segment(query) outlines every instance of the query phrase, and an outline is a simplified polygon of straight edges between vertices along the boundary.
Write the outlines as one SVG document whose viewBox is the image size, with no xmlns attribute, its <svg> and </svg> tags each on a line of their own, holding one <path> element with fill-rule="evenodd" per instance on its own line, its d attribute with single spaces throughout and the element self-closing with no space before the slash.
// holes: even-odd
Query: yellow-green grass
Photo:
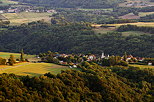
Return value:
<svg viewBox="0 0 154 102">
<path fill-rule="evenodd" d="M 14 53 L 4 52 L 0 52 L 0 57 L 7 59 L 11 56 L 9 55 L 13 55 L 14 57 L 14 58 L 18 59 L 16 58 L 20 58 L 20 53 Z M 32 58 L 36 56 L 34 55 L 29 55 L 25 54 L 24 57 L 26 59 Z"/>
<path fill-rule="evenodd" d="M 154 14 L 154 12 L 139 12 L 139 16 L 142 17 L 147 15 Z"/>
<path fill-rule="evenodd" d="M 115 24 L 106 24 L 109 26 L 114 26 L 118 27 L 122 25 L 127 25 L 127 24 L 140 26 L 149 27 L 154 27 L 154 22 L 139 22 L 135 23 L 127 23 Z M 97 24 L 97 26 L 98 26 L 98 25 Z M 101 26 L 101 25 L 100 24 L 100 26 Z"/>
<path fill-rule="evenodd" d="M 111 27 L 109 28 L 94 28 L 93 30 L 96 34 L 100 33 L 101 34 L 106 34 L 107 32 L 111 32 L 115 31 L 115 27 Z"/>
<path fill-rule="evenodd" d="M 154 70 L 154 66 L 144 65 L 131 64 L 129 64 L 129 66 L 138 67 L 141 69 L 149 68 Z"/>
<path fill-rule="evenodd" d="M 122 32 L 123 37 L 124 36 L 137 35 L 143 35 L 145 34 L 148 35 L 146 34 L 150 35 L 150 33 L 147 33 L 139 31 L 125 31 L 127 32 Z"/>
<path fill-rule="evenodd" d="M 25 75 L 34 76 L 39 76 L 49 72 L 53 74 L 57 74 L 61 72 L 61 70 L 65 70 L 70 69 L 70 68 L 66 66 L 62 66 L 50 63 L 30 63 L 27 62 L 23 63 L 17 64 L 13 66 L 0 66 L 0 74 L 5 73 L 13 73 L 17 75 L 27 76 Z"/>
<path fill-rule="evenodd" d="M 28 12 L 23 12 L 19 13 L 7 13 L 1 14 L 8 19 L 10 21 L 11 25 L 19 25 L 25 23 L 31 22 L 34 21 L 42 20 L 42 19 L 48 22 L 50 21 L 50 17 L 48 16 L 52 15 L 52 13 L 48 13 L 44 12 L 46 13 L 42 13 Z"/>
<path fill-rule="evenodd" d="M 14 4 L 18 4 L 18 2 L 9 0 L 0 0 L 0 2 L 2 2 L 2 4 L 0 4 L 1 5 L 5 5 Z"/>
</svg>

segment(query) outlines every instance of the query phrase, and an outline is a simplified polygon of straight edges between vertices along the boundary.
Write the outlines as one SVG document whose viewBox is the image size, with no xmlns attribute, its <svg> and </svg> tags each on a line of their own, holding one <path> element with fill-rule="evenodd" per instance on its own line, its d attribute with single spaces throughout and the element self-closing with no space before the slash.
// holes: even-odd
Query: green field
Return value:
<svg viewBox="0 0 154 102">
<path fill-rule="evenodd" d="M 107 24 L 107 26 L 114 26 L 118 27 L 122 25 L 127 25 L 127 24 L 141 26 L 150 27 L 154 27 L 154 22 L 139 22 L 135 23 L 128 23 L 116 24 Z M 97 24 L 97 26 L 98 26 L 98 25 Z M 101 26 L 101 25 L 100 24 L 100 26 Z"/>
<path fill-rule="evenodd" d="M 19 13 L 7 13 L 1 14 L 8 19 L 10 21 L 11 25 L 20 25 L 21 24 L 30 22 L 34 21 L 43 20 L 47 22 L 49 22 L 51 18 L 49 16 L 53 15 L 51 14 L 53 13 L 41 13 L 27 12 L 23 12 Z"/>
<path fill-rule="evenodd" d="M 141 69 L 149 68 L 154 70 L 154 66 L 144 65 L 131 64 L 129 64 L 129 66 L 138 67 Z"/>
<path fill-rule="evenodd" d="M 93 31 L 97 34 L 105 34 L 109 32 L 113 32 L 117 30 L 113 27 L 109 27 L 111 28 L 94 28 Z M 139 31 L 126 31 L 121 33 L 123 34 L 121 35 L 126 36 L 133 35 L 138 36 L 136 35 L 140 36 L 138 35 L 145 35 L 143 34 L 150 35 L 150 33 L 147 33 Z"/>
<path fill-rule="evenodd" d="M 61 70 L 66 70 L 71 68 L 65 66 L 61 66 L 59 65 L 48 63 L 30 63 L 27 62 L 23 63 L 16 64 L 13 66 L 0 66 L 0 74 L 3 73 L 13 73 L 17 75 L 21 75 L 26 76 L 26 75 L 33 76 L 37 76 L 50 72 L 53 74 L 57 74 L 61 72 Z"/>
<path fill-rule="evenodd" d="M 139 12 L 139 16 L 142 17 L 147 15 L 154 14 L 154 12 Z"/>
<path fill-rule="evenodd" d="M 150 35 L 150 33 L 147 33 L 139 31 L 124 31 L 126 32 L 122 32 L 123 37 L 124 36 L 128 36 L 133 35 L 138 36 L 146 34 L 146 35 Z"/>
<path fill-rule="evenodd" d="M 0 5 L 5 5 L 14 4 L 18 4 L 18 2 L 9 0 L 0 0 L 0 2 L 2 2 Z"/>
<path fill-rule="evenodd" d="M 14 53 L 4 52 L 0 52 L 0 57 L 7 59 L 11 56 L 9 55 L 13 55 L 14 57 L 14 58 L 18 59 L 16 58 L 20 58 L 20 53 Z M 26 59 L 32 58 L 36 56 L 34 55 L 29 55 L 25 54 L 24 57 Z"/>
</svg>

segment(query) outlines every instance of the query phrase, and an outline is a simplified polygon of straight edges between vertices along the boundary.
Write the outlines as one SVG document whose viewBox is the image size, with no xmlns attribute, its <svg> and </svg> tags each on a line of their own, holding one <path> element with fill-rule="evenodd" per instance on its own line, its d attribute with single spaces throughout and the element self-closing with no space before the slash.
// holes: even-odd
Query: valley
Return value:
<svg viewBox="0 0 154 102">
<path fill-rule="evenodd" d="M 154 0 L 0 0 L 0 102 L 78 102 L 154 102 L 154 21 Z"/>
</svg>

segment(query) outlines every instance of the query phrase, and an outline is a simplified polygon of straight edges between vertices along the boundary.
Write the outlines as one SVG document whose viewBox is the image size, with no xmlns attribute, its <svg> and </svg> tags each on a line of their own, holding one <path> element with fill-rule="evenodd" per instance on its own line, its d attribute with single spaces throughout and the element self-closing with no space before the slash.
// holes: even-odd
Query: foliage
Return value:
<svg viewBox="0 0 154 102">
<path fill-rule="evenodd" d="M 6 65 L 6 59 L 0 57 L 0 65 Z"/>
<path fill-rule="evenodd" d="M 154 32 L 154 31 L 153 27 L 143 27 L 145 26 L 141 27 L 140 27 L 136 25 L 122 25 L 116 30 L 120 32 L 127 31 L 140 31 L 149 33 L 153 34 Z"/>
<path fill-rule="evenodd" d="M 133 54 L 134 56 L 147 57 L 154 57 L 153 50 L 153 43 L 154 35 L 129 36 L 124 36 L 123 37 L 121 33 L 114 32 L 101 35 L 95 34 L 91 27 L 90 28 L 89 24 L 83 23 L 72 23 L 65 25 L 50 25 L 43 22 L 32 22 L 34 23 L 29 23 L 29 25 L 14 26 L 6 27 L 5 26 L 6 30 L 0 31 L 0 37 L 1 51 L 3 51 L 10 52 L 8 51 L 17 52 L 23 48 L 27 53 L 34 54 L 39 54 L 40 52 L 44 53 L 50 50 L 54 52 L 67 53 L 88 53 L 99 54 L 103 51 L 111 55 L 123 55 L 123 53 L 127 51 L 128 54 Z"/>
<path fill-rule="evenodd" d="M 109 69 L 104 68 L 92 62 L 92 63 L 85 62 L 83 65 L 79 65 L 79 66 L 82 70 L 83 71 L 78 71 L 72 70 L 62 71 L 61 74 L 54 75 L 50 73 L 48 73 L 43 76 L 37 77 L 33 77 L 31 78 L 28 76 L 25 77 L 21 76 L 20 77 L 13 74 L 1 74 L 0 77 L 0 92 L 2 93 L 1 100 L 2 101 L 43 101 L 47 102 L 49 101 L 64 102 L 85 101 L 89 101 L 94 102 L 92 101 L 103 102 L 113 102 L 117 101 L 124 102 L 126 101 L 131 102 L 131 101 L 136 102 L 141 102 L 146 100 L 148 102 L 152 101 L 152 97 L 153 91 L 151 83 L 153 82 L 153 73 L 149 70 L 140 70 L 135 68 L 129 69 L 126 68 L 128 67 L 120 67 L 118 68 L 116 67 Z"/>
<path fill-rule="evenodd" d="M 93 1 L 89 0 L 15 0 L 17 1 L 29 3 L 34 5 L 38 5 L 50 7 L 54 7 L 65 8 L 108 8 L 117 6 L 118 3 L 124 1 L 122 0 L 97 0 Z"/>
</svg>

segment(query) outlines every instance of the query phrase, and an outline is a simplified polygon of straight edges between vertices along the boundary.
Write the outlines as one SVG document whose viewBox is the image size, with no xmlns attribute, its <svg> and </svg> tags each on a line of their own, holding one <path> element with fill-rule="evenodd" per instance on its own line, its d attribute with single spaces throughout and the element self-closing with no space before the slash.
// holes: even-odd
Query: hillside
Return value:
<svg viewBox="0 0 154 102">
<path fill-rule="evenodd" d="M 59 65 L 48 63 L 33 63 L 25 62 L 23 63 L 16 64 L 13 66 L 0 66 L 0 74 L 5 73 L 13 73 L 17 75 L 27 76 L 25 75 L 34 76 L 39 76 L 49 72 L 53 74 L 57 74 L 61 72 L 61 70 L 66 70 L 71 68 L 65 66 L 61 66 Z"/>
<path fill-rule="evenodd" d="M 0 42 L 1 46 L 0 47 L 1 51 L 6 51 L 17 52 L 21 49 L 23 48 L 25 52 L 33 54 L 37 54 L 49 51 L 50 50 L 55 52 L 66 53 L 88 53 L 101 54 L 102 52 L 103 51 L 111 55 L 123 55 L 126 50 L 128 54 L 133 54 L 134 56 L 147 57 L 154 57 L 153 49 L 152 49 L 154 45 L 153 44 L 154 35 L 152 34 L 143 35 L 139 36 L 124 36 L 120 33 L 116 32 L 114 32 L 103 34 L 96 34 L 88 24 L 82 24 L 78 23 L 70 24 L 55 24 L 51 25 L 41 21 L 37 22 L 33 22 L 28 24 L 30 25 L 13 26 L 7 27 L 3 27 L 6 29 L 0 31 Z"/>
<path fill-rule="evenodd" d="M 39 5 L 51 7 L 66 8 L 111 8 L 118 5 L 118 3 L 123 1 L 125 0 L 18 0 L 16 1 L 28 3 L 36 5 Z"/>
<path fill-rule="evenodd" d="M 1 95 L 1 101 L 5 102 L 6 101 L 34 101 L 43 102 L 41 101 L 48 102 L 52 101 L 55 102 L 74 102 L 78 101 L 85 102 L 126 102 L 141 102 L 145 101 L 148 102 L 152 102 L 153 100 L 153 94 L 154 90 L 153 87 L 154 75 L 153 71 L 148 69 L 143 70 L 137 69 L 139 68 L 127 67 L 117 67 L 105 68 L 100 66 L 95 63 L 93 63 L 83 62 L 81 66 L 79 67 L 83 70 L 82 71 L 78 71 L 72 70 L 62 71 L 60 74 L 54 75 L 50 73 L 47 73 L 39 77 L 19 76 L 12 74 L 0 74 L 1 83 L 0 86 L 0 92 L 4 94 Z"/>
</svg>

